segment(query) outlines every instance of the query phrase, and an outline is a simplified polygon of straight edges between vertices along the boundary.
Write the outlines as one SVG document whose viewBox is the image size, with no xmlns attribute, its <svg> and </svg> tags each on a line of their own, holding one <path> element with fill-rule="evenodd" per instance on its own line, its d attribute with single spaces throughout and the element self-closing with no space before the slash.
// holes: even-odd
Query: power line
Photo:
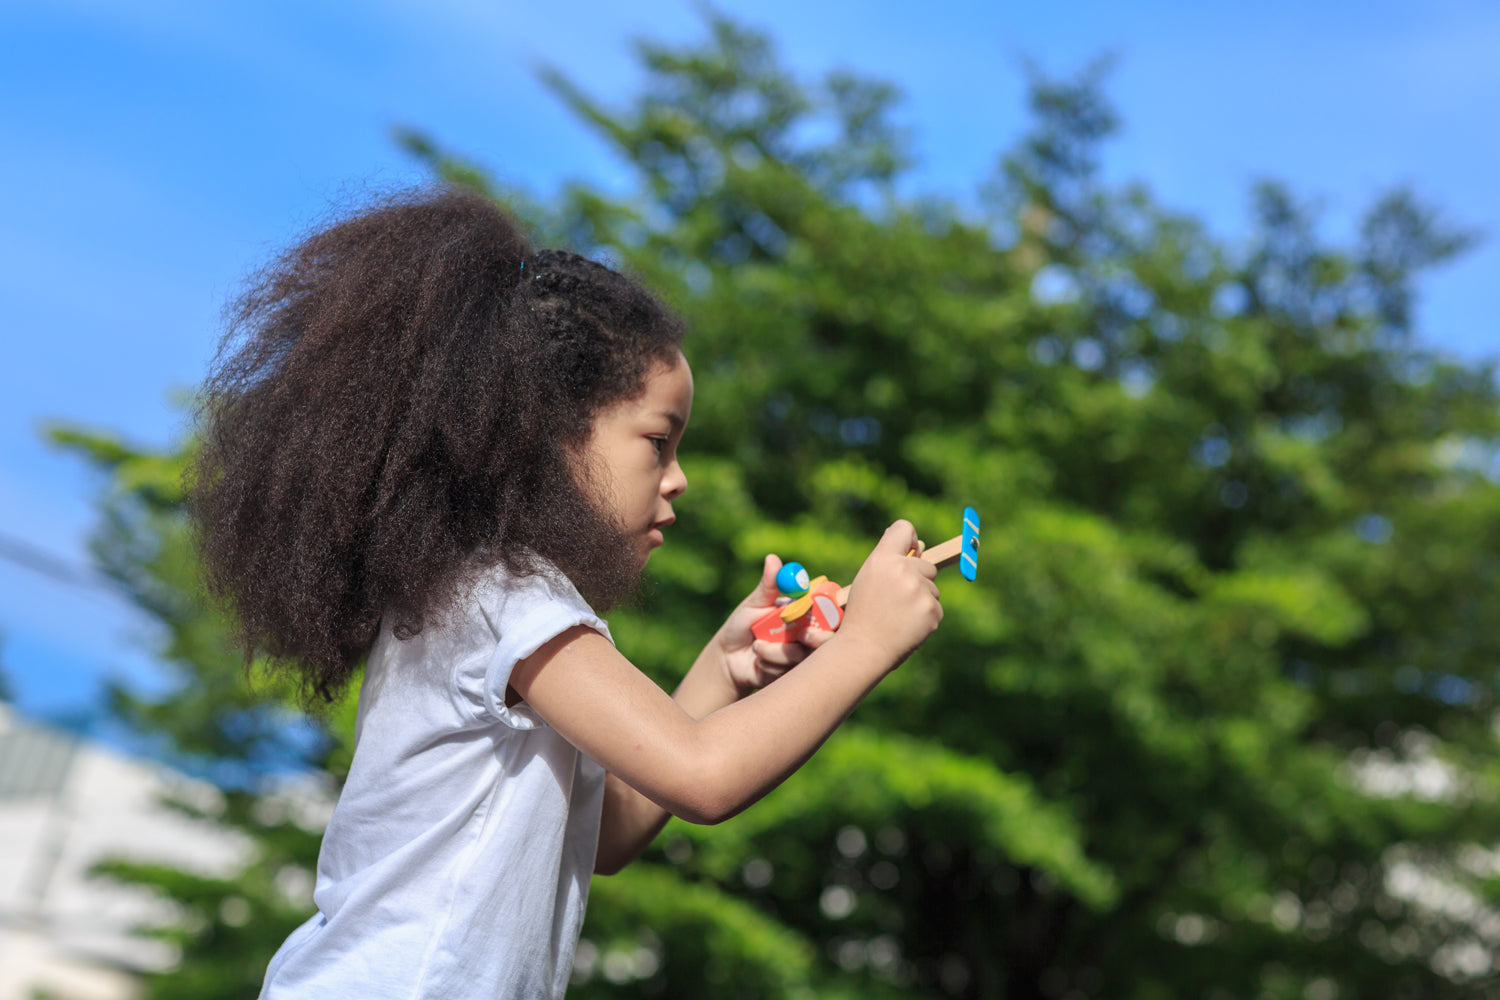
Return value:
<svg viewBox="0 0 1500 1000">
<path fill-rule="evenodd" d="M 64 584 L 87 589 L 113 592 L 115 588 L 110 583 L 91 572 L 83 570 L 48 552 L 16 537 L 0 533 L 0 559 Z"/>
</svg>

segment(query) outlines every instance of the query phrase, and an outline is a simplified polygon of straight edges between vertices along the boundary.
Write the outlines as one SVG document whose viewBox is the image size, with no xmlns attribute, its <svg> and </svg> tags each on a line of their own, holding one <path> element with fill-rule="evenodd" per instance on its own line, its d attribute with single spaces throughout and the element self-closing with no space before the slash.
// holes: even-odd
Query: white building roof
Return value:
<svg viewBox="0 0 1500 1000">
<path fill-rule="evenodd" d="M 228 873 L 244 861 L 247 845 L 231 832 L 192 819 L 159 803 L 166 792 L 211 802 L 217 791 L 158 764 L 136 760 L 93 742 L 19 718 L 9 707 L 0 703 L 0 1000 L 29 1000 L 38 989 L 80 1000 L 122 1000 L 134 994 L 134 972 L 167 966 L 176 958 L 168 946 L 132 933 L 134 926 L 171 919 L 171 905 L 145 890 L 87 876 L 91 866 L 107 858 L 162 862 L 207 873 Z"/>
</svg>

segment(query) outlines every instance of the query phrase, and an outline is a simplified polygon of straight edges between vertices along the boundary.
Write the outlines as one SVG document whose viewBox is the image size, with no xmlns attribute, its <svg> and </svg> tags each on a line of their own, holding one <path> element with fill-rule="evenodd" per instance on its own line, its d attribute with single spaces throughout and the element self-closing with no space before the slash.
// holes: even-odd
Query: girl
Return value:
<svg viewBox="0 0 1500 1000">
<path fill-rule="evenodd" d="M 332 700 L 365 658 L 352 769 L 321 846 L 313 915 L 272 958 L 262 997 L 562 997 L 593 872 L 614 873 L 640 853 L 672 814 L 694 823 L 719 823 L 767 793 L 806 760 L 863 696 L 931 633 L 942 617 L 931 564 L 904 556 L 919 544 L 909 523 L 892 524 L 855 577 L 842 630 L 801 647 L 757 648 L 749 626 L 776 598 L 777 557 L 767 555 L 761 585 L 732 612 L 670 697 L 615 650 L 602 614 L 631 590 L 674 517 L 672 503 L 688 486 L 677 456 L 694 392 L 679 321 L 633 281 L 572 253 L 529 249 L 514 224 L 486 198 L 451 189 L 394 199 L 314 234 L 259 276 L 238 303 L 202 399 L 202 441 L 189 489 L 211 589 L 236 607 L 246 644 L 298 673 L 307 693 Z"/>
</svg>

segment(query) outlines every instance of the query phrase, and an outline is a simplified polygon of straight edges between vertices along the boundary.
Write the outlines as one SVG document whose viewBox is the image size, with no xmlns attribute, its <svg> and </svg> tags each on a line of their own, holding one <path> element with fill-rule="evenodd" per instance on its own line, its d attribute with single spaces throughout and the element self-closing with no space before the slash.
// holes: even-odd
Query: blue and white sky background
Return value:
<svg viewBox="0 0 1500 1000">
<path fill-rule="evenodd" d="M 508 0 L 296 0 L 6 0 L 0 7 L 0 460 L 0 533 L 83 570 L 99 481 L 40 441 L 39 424 L 55 418 L 113 430 L 138 443 L 167 445 L 184 427 L 172 395 L 198 382 L 217 342 L 219 311 L 242 277 L 340 201 L 423 176 L 389 138 L 394 125 L 413 125 L 544 199 L 571 178 L 625 189 L 629 173 L 537 80 L 535 66 L 550 63 L 602 99 L 629 96 L 640 80 L 631 38 L 681 43 L 703 38 L 705 22 L 690 0 L 515 2 Z M 905 96 L 898 112 L 920 158 L 907 190 L 967 200 L 1025 124 L 1023 61 L 1062 76 L 1109 52 L 1119 58 L 1108 87 L 1125 123 L 1106 160 L 1111 179 L 1146 181 L 1164 205 L 1198 214 L 1229 241 L 1246 235 L 1250 184 L 1274 176 L 1322 207 L 1325 233 L 1345 240 L 1361 210 L 1386 189 L 1406 183 L 1459 224 L 1500 234 L 1500 5 L 1472 0 L 1397 2 L 1116 3 L 894 2 L 890 0 L 720 0 L 717 8 L 775 37 L 784 62 L 806 80 L 840 67 L 896 82 Z M 69 585 L 0 558 L 0 655 L 24 711 L 58 718 L 77 714 L 95 701 L 104 675 L 161 684 L 148 652 L 150 626 L 105 592 Z M 1423 284 L 1418 323 L 1424 342 L 1471 362 L 1495 355 L 1500 249 L 1492 239 Z"/>
</svg>

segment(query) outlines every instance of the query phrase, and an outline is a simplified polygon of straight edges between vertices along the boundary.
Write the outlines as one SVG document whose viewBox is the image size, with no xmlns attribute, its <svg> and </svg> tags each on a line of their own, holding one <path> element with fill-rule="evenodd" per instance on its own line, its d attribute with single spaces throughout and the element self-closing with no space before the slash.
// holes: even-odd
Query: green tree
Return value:
<svg viewBox="0 0 1500 1000">
<path fill-rule="evenodd" d="M 321 829 L 316 807 L 309 809 L 308 796 L 332 795 L 346 768 L 348 742 L 336 735 L 352 732 L 352 703 L 338 705 L 322 720 L 302 720 L 289 708 L 285 690 L 257 671 L 248 674 L 226 617 L 203 598 L 191 534 L 182 517 L 181 477 L 188 446 L 161 453 L 132 447 L 107 434 L 59 426 L 48 432 L 53 442 L 84 457 L 110 480 L 92 547 L 96 564 L 120 591 L 161 626 L 157 658 L 172 687 L 166 697 L 144 698 L 117 684 L 108 690 L 110 712 L 145 739 L 144 749 L 212 782 L 221 793 L 207 805 L 196 795 L 169 803 L 186 814 L 236 833 L 250 846 L 244 868 L 225 876 L 119 859 L 100 864 L 96 874 L 153 889 L 178 905 L 180 920 L 149 931 L 180 949 L 181 961 L 173 970 L 147 976 L 147 995 L 157 1000 L 256 997 L 268 957 L 292 929 L 307 918 Z M 284 779 L 292 771 L 321 776 L 288 788 Z"/>
<path fill-rule="evenodd" d="M 1469 242 L 1406 190 L 1372 205 L 1353 247 L 1330 246 L 1308 210 L 1276 183 L 1256 188 L 1249 249 L 1235 249 L 1137 186 L 1115 190 L 1099 179 L 1102 145 L 1117 123 L 1096 66 L 1073 80 L 1032 79 L 1033 124 L 981 188 L 980 210 L 900 193 L 908 156 L 889 87 L 842 74 L 805 86 L 779 68 L 768 40 L 710 14 L 710 42 L 687 50 L 642 44 L 647 84 L 628 105 L 607 108 L 554 72 L 554 90 L 637 170 L 639 188 L 625 198 L 574 185 L 553 205 L 516 202 L 542 233 L 628 265 L 673 299 L 688 317 L 698 392 L 684 459 L 690 481 L 672 543 L 652 557 L 652 598 L 610 622 L 623 651 L 667 684 L 751 581 L 767 549 L 847 582 L 879 529 L 904 515 L 930 540 L 950 536 L 966 503 L 986 517 L 978 585 L 944 579 L 945 626 L 794 779 L 742 816 L 714 829 L 673 823 L 641 863 L 595 885 L 573 994 L 582 997 L 677 996 L 1239 997 L 1465 997 L 1496 990 L 1498 865 L 1483 847 L 1497 825 L 1495 622 L 1500 616 L 1500 407 L 1491 366 L 1460 366 L 1423 348 L 1412 325 L 1417 280 Z M 257 768 L 283 734 L 281 711 L 240 694 L 216 621 L 200 606 L 163 604 L 173 631 L 214 637 L 173 650 L 200 728 L 180 748 Z M 128 474 L 131 463 L 173 462 L 73 437 L 115 475 L 135 514 L 111 514 L 120 577 L 150 595 L 173 555 L 171 593 L 184 595 L 191 561 L 170 503 L 153 509 L 150 491 L 175 480 Z M 484 171 L 410 132 L 402 140 L 441 175 L 499 193 Z M 120 702 L 150 726 L 179 726 L 176 705 Z"/>
</svg>

